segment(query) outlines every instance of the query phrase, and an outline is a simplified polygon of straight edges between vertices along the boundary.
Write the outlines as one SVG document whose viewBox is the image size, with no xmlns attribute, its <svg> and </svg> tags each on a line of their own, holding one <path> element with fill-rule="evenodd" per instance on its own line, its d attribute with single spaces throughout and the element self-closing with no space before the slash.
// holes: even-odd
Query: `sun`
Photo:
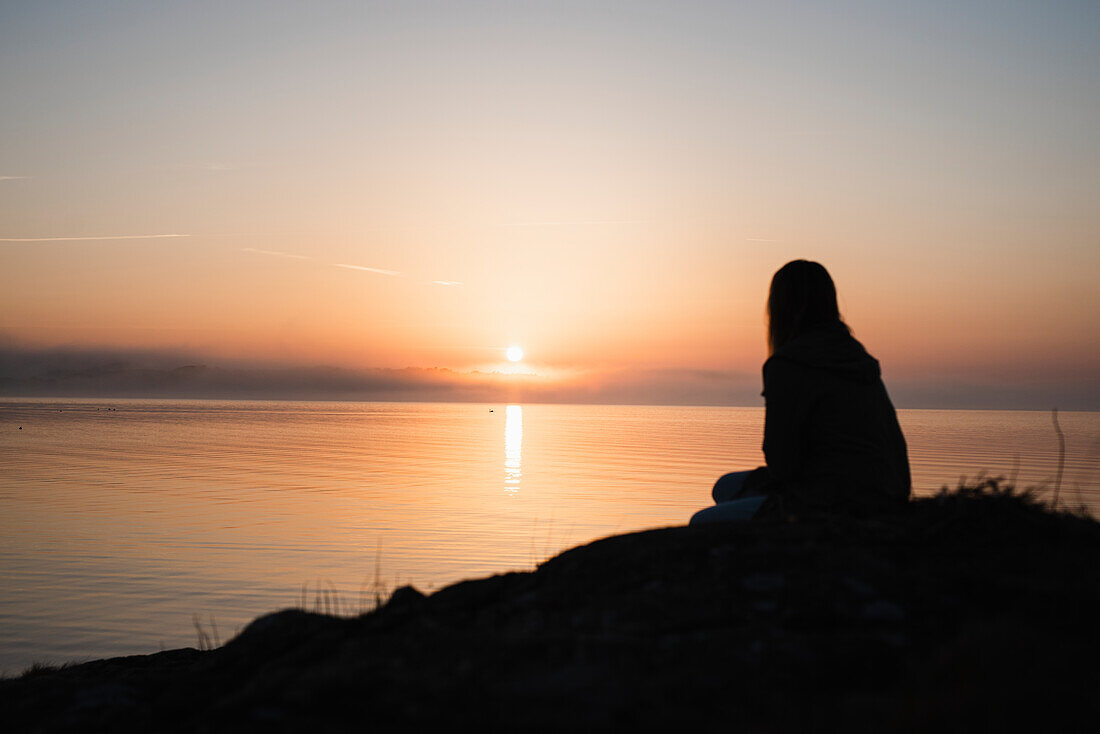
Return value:
<svg viewBox="0 0 1100 734">
<path fill-rule="evenodd" d="M 523 359 L 524 353 L 523 349 L 518 346 L 511 346 L 507 348 L 506 353 L 507 358 L 512 362 L 519 362 Z"/>
</svg>

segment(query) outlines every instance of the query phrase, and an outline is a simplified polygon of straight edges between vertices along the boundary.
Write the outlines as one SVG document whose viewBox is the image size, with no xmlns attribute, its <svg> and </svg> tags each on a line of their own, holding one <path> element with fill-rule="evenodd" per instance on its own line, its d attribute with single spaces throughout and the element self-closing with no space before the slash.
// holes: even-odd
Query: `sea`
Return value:
<svg viewBox="0 0 1100 734">
<path fill-rule="evenodd" d="M 708 407 L 80 399 L 1 399 L 0 415 L 0 674 L 15 675 L 34 663 L 53 664 L 223 643 L 259 615 L 292 606 L 351 615 L 369 610 L 395 588 L 410 583 L 425 593 L 464 579 L 532 568 L 564 549 L 613 534 L 687 523 L 693 512 L 710 503 L 710 488 L 718 475 L 762 464 L 763 408 Z M 900 410 L 899 418 L 908 441 L 915 495 L 927 495 L 978 477 L 1000 477 L 1066 505 L 1100 511 L 1100 412 L 1075 412 L 1042 412 L 936 410 Z"/>
</svg>

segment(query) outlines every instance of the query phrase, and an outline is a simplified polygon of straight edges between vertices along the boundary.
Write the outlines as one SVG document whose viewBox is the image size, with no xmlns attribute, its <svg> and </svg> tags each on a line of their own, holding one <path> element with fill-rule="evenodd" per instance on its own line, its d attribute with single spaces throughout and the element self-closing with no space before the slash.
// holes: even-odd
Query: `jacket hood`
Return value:
<svg viewBox="0 0 1100 734">
<path fill-rule="evenodd" d="M 776 350 L 770 359 L 783 359 L 813 368 L 826 370 L 853 381 L 863 383 L 874 382 L 881 377 L 880 363 L 868 353 L 860 342 L 853 337 L 843 326 L 837 325 L 812 330 L 793 338 Z"/>
</svg>

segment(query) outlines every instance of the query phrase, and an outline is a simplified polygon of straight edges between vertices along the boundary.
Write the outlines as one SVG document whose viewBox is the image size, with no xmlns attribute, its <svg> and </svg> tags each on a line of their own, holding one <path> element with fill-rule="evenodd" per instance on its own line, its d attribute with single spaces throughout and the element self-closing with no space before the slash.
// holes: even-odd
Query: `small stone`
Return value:
<svg viewBox="0 0 1100 734">
<path fill-rule="evenodd" d="M 901 607 L 894 603 L 883 599 L 880 599 L 869 602 L 863 606 L 860 612 L 860 618 L 866 621 L 878 622 L 899 621 L 904 618 L 904 612 Z"/>
<path fill-rule="evenodd" d="M 782 574 L 774 573 L 756 573 L 742 578 L 742 584 L 748 590 L 754 592 L 763 593 L 776 591 L 782 589 L 785 585 L 785 579 Z"/>
<path fill-rule="evenodd" d="M 417 602 L 424 599 L 425 595 L 411 585 L 406 585 L 395 590 L 392 594 L 388 602 L 387 606 L 395 607 Z"/>
<path fill-rule="evenodd" d="M 274 708 L 261 706 L 253 709 L 252 714 L 253 719 L 259 721 L 272 723 L 281 721 L 284 717 L 281 711 Z"/>
<path fill-rule="evenodd" d="M 99 709 L 106 707 L 129 707 L 135 705 L 134 696 L 135 692 L 133 688 L 129 686 L 115 683 L 109 683 L 90 687 L 77 692 L 75 706 L 79 710 Z"/>
<path fill-rule="evenodd" d="M 874 589 L 867 583 L 853 576 L 847 575 L 842 578 L 842 583 L 851 591 L 860 596 L 869 596 L 874 593 Z"/>
</svg>

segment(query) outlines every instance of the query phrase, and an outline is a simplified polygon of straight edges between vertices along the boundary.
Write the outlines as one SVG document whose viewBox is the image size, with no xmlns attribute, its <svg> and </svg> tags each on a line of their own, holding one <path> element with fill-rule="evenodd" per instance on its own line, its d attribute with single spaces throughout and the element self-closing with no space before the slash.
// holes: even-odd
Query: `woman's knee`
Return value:
<svg viewBox="0 0 1100 734">
<path fill-rule="evenodd" d="M 765 497 L 752 497 L 723 503 L 698 511 L 690 520 L 689 525 L 694 526 L 728 522 L 745 522 L 751 520 L 755 515 L 764 501 Z"/>
<path fill-rule="evenodd" d="M 751 472 L 749 471 L 740 471 L 726 474 L 719 478 L 712 489 L 712 498 L 716 504 L 731 501 L 740 497 L 743 491 L 745 480 Z"/>
</svg>

